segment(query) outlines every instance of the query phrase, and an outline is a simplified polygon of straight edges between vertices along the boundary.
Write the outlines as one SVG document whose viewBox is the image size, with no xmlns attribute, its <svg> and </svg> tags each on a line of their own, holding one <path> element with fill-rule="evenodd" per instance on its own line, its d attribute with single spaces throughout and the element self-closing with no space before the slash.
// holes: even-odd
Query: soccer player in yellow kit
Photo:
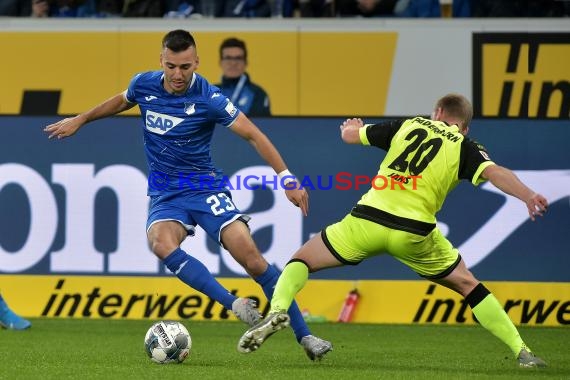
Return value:
<svg viewBox="0 0 570 380">
<path fill-rule="evenodd" d="M 348 119 L 340 127 L 343 141 L 350 144 L 372 145 L 388 151 L 370 189 L 341 221 L 327 227 L 298 250 L 286 266 L 277 283 L 271 302 L 271 309 L 266 318 L 245 332 L 238 343 L 238 351 L 245 353 L 254 351 L 272 334 L 289 324 L 286 311 L 296 295 L 306 284 L 310 272 L 343 265 L 355 265 L 367 258 L 384 253 L 389 254 L 409 267 L 422 277 L 456 291 L 464 297 L 480 324 L 508 346 L 521 367 L 543 367 L 547 364 L 532 352 L 521 338 L 516 328 L 496 298 L 467 268 L 458 251 L 437 228 L 435 215 L 441 207 L 448 193 L 462 180 L 467 180 L 476 185 L 488 180 L 503 192 L 516 197 L 525 203 L 531 220 L 547 211 L 548 203 L 546 199 L 523 184 L 512 171 L 493 163 L 483 146 L 466 137 L 473 112 L 470 102 L 460 94 L 448 94 L 437 101 L 430 119 L 420 117 L 365 126 L 361 119 Z M 386 179 L 390 179 L 390 184 L 386 187 Z"/>
</svg>

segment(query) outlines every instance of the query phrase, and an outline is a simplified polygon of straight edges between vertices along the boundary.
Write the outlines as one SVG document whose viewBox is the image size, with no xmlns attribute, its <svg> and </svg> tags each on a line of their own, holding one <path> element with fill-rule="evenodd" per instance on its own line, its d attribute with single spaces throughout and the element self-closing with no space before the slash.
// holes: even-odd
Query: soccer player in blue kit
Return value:
<svg viewBox="0 0 570 380">
<path fill-rule="evenodd" d="M 163 37 L 160 58 L 162 70 L 139 73 L 133 77 L 127 89 L 89 110 L 74 117 L 64 119 L 45 127 L 49 137 L 59 139 L 71 136 L 88 122 L 118 114 L 137 105 L 141 111 L 145 150 L 149 171 L 148 194 L 151 198 L 147 226 L 147 235 L 152 252 L 183 282 L 220 303 L 244 322 L 254 326 L 261 318 L 252 300 L 235 296 L 222 286 L 201 262 L 181 249 L 180 245 L 188 235 L 193 235 L 195 226 L 200 225 L 210 237 L 227 249 L 233 257 L 262 288 L 269 300 L 280 273 L 275 267 L 266 262 L 253 241 L 247 224 L 249 216 L 242 214 L 232 201 L 230 192 L 224 187 L 222 171 L 213 166 L 210 153 L 210 143 L 216 123 L 225 126 L 251 144 L 259 154 L 275 171 L 286 185 L 292 177 L 282 157 L 268 138 L 214 86 L 195 72 L 199 65 L 196 43 L 192 35 L 184 30 L 172 30 Z M 296 338 L 311 360 L 319 360 L 332 349 L 332 344 L 311 334 L 297 305 L 293 304 L 289 310 L 291 322 Z M 306 215 L 308 210 L 308 195 L 304 189 L 285 189 L 286 197 Z"/>
</svg>

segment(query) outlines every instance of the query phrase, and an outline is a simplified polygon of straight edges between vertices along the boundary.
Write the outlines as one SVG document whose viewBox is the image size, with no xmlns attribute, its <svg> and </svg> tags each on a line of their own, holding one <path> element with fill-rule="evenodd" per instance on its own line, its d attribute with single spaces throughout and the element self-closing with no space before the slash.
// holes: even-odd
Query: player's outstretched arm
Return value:
<svg viewBox="0 0 570 380">
<path fill-rule="evenodd" d="M 123 92 L 112 97 L 88 111 L 74 117 L 66 118 L 55 123 L 45 127 L 44 130 L 47 133 L 49 138 L 56 138 L 60 139 L 72 136 L 85 124 L 92 121 L 117 114 L 133 107 L 135 104 L 127 103 Z"/>
<path fill-rule="evenodd" d="M 361 144 L 360 136 L 359 135 L 359 131 L 364 125 L 363 121 L 359 118 L 352 118 L 345 121 L 340 125 L 341 137 L 344 142 L 350 144 Z"/>
<path fill-rule="evenodd" d="M 286 164 L 278 151 L 266 135 L 262 132 L 241 112 L 230 128 L 235 133 L 250 143 L 255 148 L 258 153 L 273 169 L 277 174 L 288 172 Z M 285 186 L 285 192 L 287 197 L 295 206 L 299 207 L 305 216 L 308 214 L 308 194 L 304 188 L 300 188 L 296 183 L 291 183 L 290 186 Z"/>
<path fill-rule="evenodd" d="M 482 173 L 483 178 L 488 179 L 492 184 L 505 193 L 516 197 L 525 203 L 531 220 L 534 221 L 536 216 L 542 216 L 547 210 L 548 206 L 548 202 L 545 197 L 529 188 L 510 170 L 504 167 L 497 165 L 491 165 L 484 169 Z"/>
</svg>

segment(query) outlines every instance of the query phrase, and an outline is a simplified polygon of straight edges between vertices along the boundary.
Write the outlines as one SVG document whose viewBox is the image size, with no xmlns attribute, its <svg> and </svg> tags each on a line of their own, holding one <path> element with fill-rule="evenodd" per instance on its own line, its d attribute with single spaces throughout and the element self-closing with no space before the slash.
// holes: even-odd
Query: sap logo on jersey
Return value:
<svg viewBox="0 0 570 380">
<path fill-rule="evenodd" d="M 154 133 L 162 135 L 182 122 L 184 119 L 171 116 L 147 110 L 146 112 L 145 123 L 147 130 Z"/>
</svg>

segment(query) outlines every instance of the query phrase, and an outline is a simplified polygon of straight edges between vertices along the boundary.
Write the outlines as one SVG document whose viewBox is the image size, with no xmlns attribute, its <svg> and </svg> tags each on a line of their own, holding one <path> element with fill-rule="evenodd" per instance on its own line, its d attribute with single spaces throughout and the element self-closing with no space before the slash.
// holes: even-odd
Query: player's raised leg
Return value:
<svg viewBox="0 0 570 380">
<path fill-rule="evenodd" d="M 151 224 L 148 230 L 149 243 L 155 255 L 162 259 L 166 267 L 182 281 L 186 284 L 220 303 L 227 309 L 232 311 L 236 317 L 251 326 L 258 322 L 261 318 L 255 304 L 252 300 L 237 297 L 231 293 L 217 281 L 204 264 L 181 249 L 179 245 L 186 237 L 188 232 L 179 221 L 163 221 Z"/>
<path fill-rule="evenodd" d="M 306 243 L 294 256 L 292 260 L 286 265 L 277 282 L 271 300 L 271 307 L 268 316 L 243 334 L 238 343 L 238 352 L 247 353 L 257 350 L 265 340 L 278 331 L 288 326 L 289 321 L 286 317 L 286 311 L 293 302 L 295 296 L 305 285 L 308 279 L 310 266 L 315 270 L 331 266 L 337 266 L 341 264 L 331 254 L 319 234 Z M 332 350 L 332 344 L 319 338 L 311 339 L 312 335 L 305 338 L 301 342 L 307 354 L 311 360 L 319 360 L 328 352 Z"/>
<path fill-rule="evenodd" d="M 456 268 L 447 276 L 441 279 L 434 279 L 433 281 L 456 291 L 464 296 L 466 301 L 471 308 L 480 325 L 489 331 L 509 347 L 521 367 L 546 367 L 546 362 L 537 356 L 530 350 L 521 337 L 517 329 L 499 302 L 495 297 L 483 284 L 479 282 L 467 268 L 462 258 Z"/>
<path fill-rule="evenodd" d="M 259 252 L 251 236 L 246 224 L 236 222 L 225 228 L 223 233 L 224 245 L 232 255 L 261 286 L 268 300 L 272 299 L 275 287 L 279 278 L 280 272 L 273 266 L 267 263 L 263 257 Z M 267 336 L 287 326 L 291 325 L 297 340 L 311 360 L 319 360 L 328 352 L 332 349 L 332 343 L 316 336 L 312 335 L 302 315 L 296 302 L 292 299 L 287 302 L 287 306 L 278 314 L 283 314 L 288 315 L 287 319 L 281 316 L 271 322 L 266 317 L 264 332 L 260 335 Z M 227 240 L 228 244 L 224 244 Z"/>
<path fill-rule="evenodd" d="M 278 312 L 271 312 L 262 320 L 248 330 L 246 332 L 240 339 L 238 345 L 238 351 L 242 353 L 248 353 L 257 350 L 265 340 L 278 331 L 288 327 L 290 319 L 286 311 L 283 310 Z"/>
</svg>

